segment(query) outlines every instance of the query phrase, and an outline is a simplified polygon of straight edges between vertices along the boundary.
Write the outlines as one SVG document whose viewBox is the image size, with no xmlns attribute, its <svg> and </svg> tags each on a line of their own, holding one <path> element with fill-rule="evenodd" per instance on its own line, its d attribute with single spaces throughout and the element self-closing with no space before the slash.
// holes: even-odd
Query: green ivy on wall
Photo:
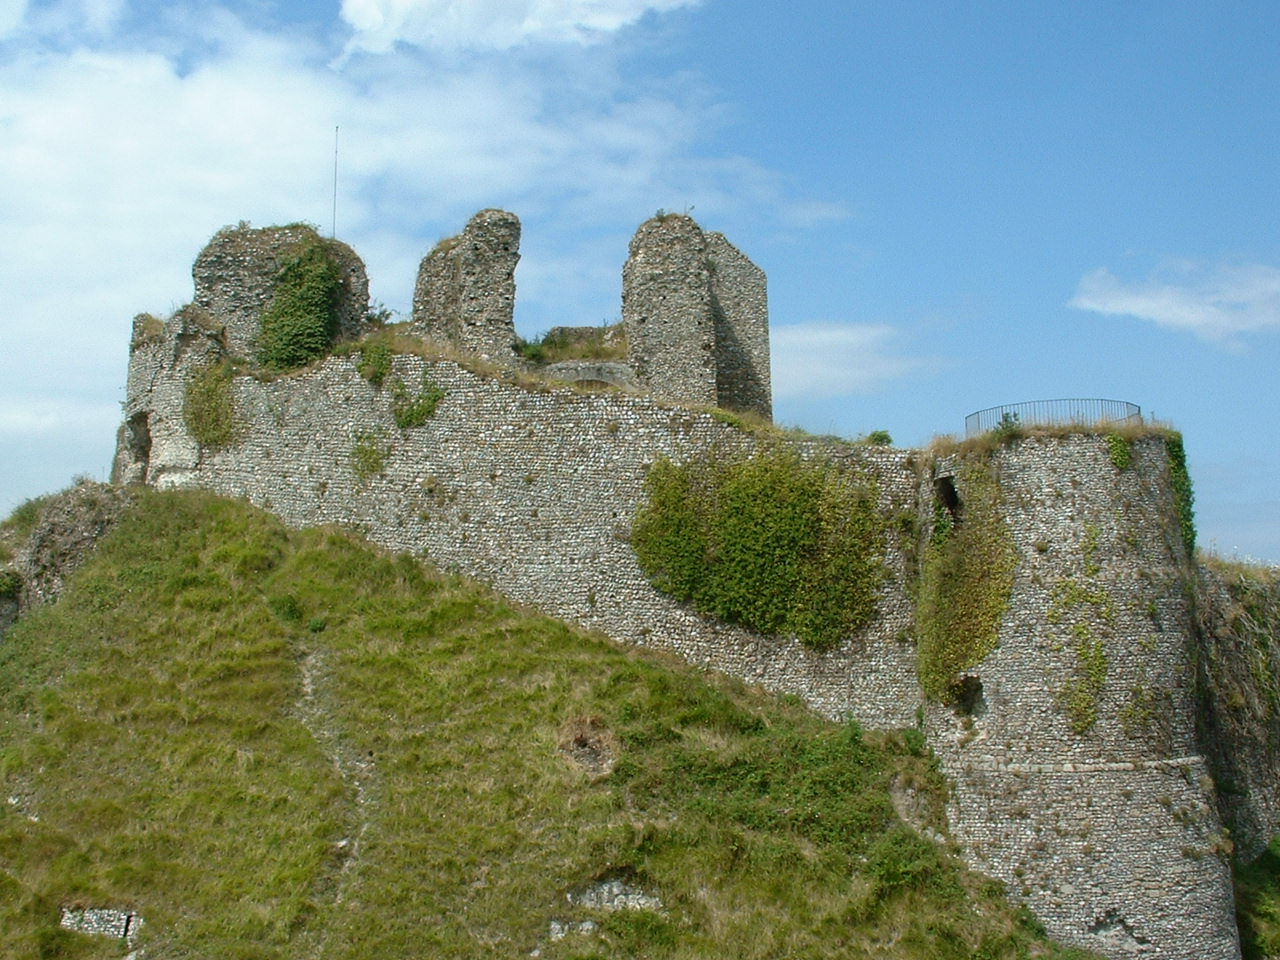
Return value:
<svg viewBox="0 0 1280 960">
<path fill-rule="evenodd" d="M 239 438 L 241 425 L 237 417 L 234 401 L 232 368 L 224 362 L 205 366 L 193 374 L 186 384 L 183 408 L 183 420 L 192 437 L 204 448 L 219 449 L 234 444 Z"/>
<path fill-rule="evenodd" d="M 1194 496 L 1191 479 L 1187 468 L 1185 449 L 1182 435 L 1177 432 L 1169 432 L 1166 442 L 1170 465 L 1171 477 L 1183 540 L 1189 557 L 1195 553 L 1196 535 L 1194 520 Z"/>
<path fill-rule="evenodd" d="M 999 487 L 989 462 L 967 463 L 956 478 L 964 497 L 962 521 L 953 523 L 949 511 L 939 503 L 934 511 L 943 522 L 935 521 L 934 534 L 924 551 L 918 605 L 918 672 L 925 695 L 941 702 L 953 702 L 959 693 L 958 684 L 962 672 L 978 664 L 997 647 L 1001 621 L 1009 603 L 1018 556 L 999 506 Z"/>
<path fill-rule="evenodd" d="M 337 303 L 341 288 L 342 270 L 322 238 L 314 232 L 299 244 L 296 252 L 282 267 L 278 275 L 273 299 L 263 315 L 257 346 L 259 361 L 269 369 L 284 370 L 302 366 L 324 355 L 330 348 L 338 330 Z"/>
<path fill-rule="evenodd" d="M 830 649 L 870 621 L 875 614 L 878 588 L 884 578 L 885 521 L 879 514 L 874 483 L 824 464 L 806 463 L 790 451 L 773 448 L 745 459 L 725 460 L 712 456 L 679 466 L 664 458 L 653 466 L 646 481 L 648 501 L 635 518 L 632 539 L 639 561 L 656 587 L 708 614 L 768 634 L 793 634 L 811 649 Z"/>
<path fill-rule="evenodd" d="M 424 371 L 421 391 L 413 394 L 401 379 L 396 379 L 392 386 L 392 407 L 393 417 L 398 427 L 404 429 L 422 426 L 434 416 L 440 402 L 446 394 L 445 389 L 429 380 Z"/>
</svg>

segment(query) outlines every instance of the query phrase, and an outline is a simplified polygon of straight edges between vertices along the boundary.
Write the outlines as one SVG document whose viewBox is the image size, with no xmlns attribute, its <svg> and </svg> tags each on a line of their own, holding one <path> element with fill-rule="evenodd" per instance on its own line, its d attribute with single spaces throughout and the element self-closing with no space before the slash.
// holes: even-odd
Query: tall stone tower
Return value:
<svg viewBox="0 0 1280 960">
<path fill-rule="evenodd" d="M 497 209 L 485 209 L 473 216 L 462 233 L 440 242 L 421 262 L 415 288 L 411 329 L 417 334 L 452 342 L 498 363 L 513 362 L 517 338 L 514 327 L 515 271 L 518 262 L 521 225 L 517 215 Z"/>
<path fill-rule="evenodd" d="M 656 216 L 639 227 L 630 245 L 630 255 L 623 272 L 623 321 L 628 341 L 629 359 L 639 382 L 658 395 L 687 402 L 753 412 L 771 418 L 766 274 L 718 233 L 705 234 L 691 217 L 669 214 Z"/>
</svg>

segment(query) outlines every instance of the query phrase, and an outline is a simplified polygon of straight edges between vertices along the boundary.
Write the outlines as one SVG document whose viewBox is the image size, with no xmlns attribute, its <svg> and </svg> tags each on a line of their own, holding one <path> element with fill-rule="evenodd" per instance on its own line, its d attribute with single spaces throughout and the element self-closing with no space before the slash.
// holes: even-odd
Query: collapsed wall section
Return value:
<svg viewBox="0 0 1280 960">
<path fill-rule="evenodd" d="M 474 215 L 461 234 L 442 241 L 421 261 L 414 294 L 411 329 L 418 335 L 451 342 L 497 363 L 513 363 L 517 339 L 514 326 L 515 271 L 519 258 L 521 223 L 513 213 L 489 208 Z"/>
<path fill-rule="evenodd" d="M 1187 580 L 1188 565 L 1162 437 L 1133 441 L 1129 466 L 1117 467 L 1104 436 L 1026 438 L 997 450 L 978 468 L 997 480 L 1003 519 L 1018 559 L 995 650 L 966 671 L 954 705 L 931 704 L 926 715 L 929 737 L 953 786 L 947 814 L 953 831 L 972 866 L 1005 882 L 1013 895 L 1027 904 L 1056 939 L 1110 956 L 1228 960 L 1239 958 L 1227 840 L 1195 729 L 1194 627 Z M 962 467 L 952 474 L 957 522 L 962 523 L 972 475 Z"/>
</svg>

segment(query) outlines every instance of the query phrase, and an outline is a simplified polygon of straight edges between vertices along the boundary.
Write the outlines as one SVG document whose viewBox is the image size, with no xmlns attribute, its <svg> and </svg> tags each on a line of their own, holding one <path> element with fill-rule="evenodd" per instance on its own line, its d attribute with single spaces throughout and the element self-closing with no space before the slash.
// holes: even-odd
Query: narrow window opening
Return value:
<svg viewBox="0 0 1280 960">
<path fill-rule="evenodd" d="M 951 476 L 937 478 L 934 483 L 935 495 L 940 503 L 945 507 L 955 523 L 959 523 L 962 518 L 963 506 Z"/>
<path fill-rule="evenodd" d="M 957 694 L 955 704 L 956 712 L 961 715 L 976 718 L 980 718 L 988 712 L 981 679 L 975 676 L 967 675 L 960 678 L 957 685 Z"/>
</svg>

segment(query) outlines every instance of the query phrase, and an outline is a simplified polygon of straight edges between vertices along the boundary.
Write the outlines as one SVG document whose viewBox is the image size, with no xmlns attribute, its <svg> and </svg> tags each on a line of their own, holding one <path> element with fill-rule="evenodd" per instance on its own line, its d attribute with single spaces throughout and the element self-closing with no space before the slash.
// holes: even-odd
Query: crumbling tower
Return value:
<svg viewBox="0 0 1280 960">
<path fill-rule="evenodd" d="M 660 395 L 691 403 L 718 406 L 771 416 L 767 298 L 765 273 L 718 233 L 705 234 L 690 216 L 664 213 L 642 224 L 633 238 L 623 276 L 623 321 L 628 340 L 629 359 L 640 383 Z"/>
<path fill-rule="evenodd" d="M 416 334 L 452 342 L 496 362 L 512 362 L 517 339 L 514 326 L 515 270 L 519 259 L 520 221 L 515 214 L 495 209 L 485 209 L 473 216 L 462 233 L 442 241 L 421 261 L 414 294 L 411 330 Z"/>
<path fill-rule="evenodd" d="M 347 244 L 331 239 L 321 239 L 314 228 L 304 223 L 255 229 L 243 224 L 220 230 L 198 255 L 192 270 L 194 285 L 193 305 L 200 308 L 224 330 L 228 352 L 248 359 L 256 356 L 263 315 L 272 302 L 281 270 L 307 243 L 320 242 L 341 269 L 341 284 L 335 308 L 336 335 L 340 340 L 359 336 L 364 330 L 368 308 L 368 279 L 363 261 Z"/>
</svg>

